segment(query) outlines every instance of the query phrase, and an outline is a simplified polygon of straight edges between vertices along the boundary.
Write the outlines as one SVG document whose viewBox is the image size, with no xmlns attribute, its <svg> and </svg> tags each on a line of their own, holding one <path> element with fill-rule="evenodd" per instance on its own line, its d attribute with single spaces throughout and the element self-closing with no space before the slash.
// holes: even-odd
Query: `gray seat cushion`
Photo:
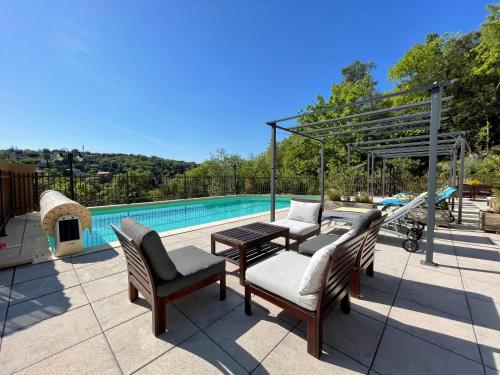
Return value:
<svg viewBox="0 0 500 375">
<path fill-rule="evenodd" d="M 366 230 L 369 226 L 372 221 L 377 219 L 381 217 L 382 213 L 380 210 L 376 209 L 372 209 L 367 212 L 361 215 L 352 226 L 351 230 L 353 230 L 354 235 L 357 235 Z"/>
<path fill-rule="evenodd" d="M 157 287 L 157 294 L 161 297 L 168 295 L 195 283 L 214 275 L 225 271 L 225 262 L 223 258 L 213 255 L 194 246 L 187 246 L 169 252 L 169 255 L 176 267 L 179 273 L 177 277 L 171 281 L 160 283 Z"/>
<path fill-rule="evenodd" d="M 329 235 L 325 234 L 320 234 L 320 235 L 301 243 L 298 248 L 299 252 L 305 254 L 309 255 L 313 255 L 317 251 L 322 248 L 335 242 L 341 236 L 333 234 Z"/>
<path fill-rule="evenodd" d="M 121 230 L 135 242 L 142 250 L 156 280 L 157 281 L 168 281 L 174 279 L 177 275 L 177 268 L 170 258 L 157 232 L 137 222 L 133 218 L 129 217 L 121 220 Z"/>
</svg>

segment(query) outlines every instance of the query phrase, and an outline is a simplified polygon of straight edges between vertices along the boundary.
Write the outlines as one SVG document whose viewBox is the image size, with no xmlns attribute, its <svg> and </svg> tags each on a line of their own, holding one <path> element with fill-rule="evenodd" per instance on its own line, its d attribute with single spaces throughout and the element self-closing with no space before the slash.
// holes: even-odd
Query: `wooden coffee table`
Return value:
<svg viewBox="0 0 500 375">
<path fill-rule="evenodd" d="M 211 253 L 215 255 L 222 256 L 228 261 L 239 266 L 239 272 L 240 284 L 244 286 L 246 267 L 251 264 L 267 257 L 275 253 L 284 248 L 287 249 L 289 245 L 289 229 L 287 228 L 265 223 L 254 223 L 214 233 L 211 236 Z M 216 253 L 216 243 L 218 242 L 232 247 Z M 285 246 L 284 246 L 271 241 L 279 237 L 285 237 Z"/>
</svg>

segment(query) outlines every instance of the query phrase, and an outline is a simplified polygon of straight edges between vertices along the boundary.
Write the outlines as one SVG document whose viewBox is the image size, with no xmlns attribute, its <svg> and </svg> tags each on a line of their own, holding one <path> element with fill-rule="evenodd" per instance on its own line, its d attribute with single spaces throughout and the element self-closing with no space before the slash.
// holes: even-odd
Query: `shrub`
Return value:
<svg viewBox="0 0 500 375">
<path fill-rule="evenodd" d="M 373 203 L 373 201 L 372 199 L 367 192 L 362 192 L 355 196 L 355 201 L 358 203 Z"/>
<path fill-rule="evenodd" d="M 337 190 L 333 189 L 328 189 L 326 193 L 327 193 L 328 198 L 332 201 L 340 201 L 342 200 L 342 196 Z"/>
</svg>

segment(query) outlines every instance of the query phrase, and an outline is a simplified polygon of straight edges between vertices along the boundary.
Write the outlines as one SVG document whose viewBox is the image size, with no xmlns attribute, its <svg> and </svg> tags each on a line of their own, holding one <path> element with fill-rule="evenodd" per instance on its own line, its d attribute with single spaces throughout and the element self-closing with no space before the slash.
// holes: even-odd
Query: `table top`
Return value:
<svg viewBox="0 0 500 375">
<path fill-rule="evenodd" d="M 265 223 L 261 223 L 257 222 L 242 226 L 221 231 L 212 234 L 212 240 L 230 242 L 239 245 L 246 245 L 266 241 L 278 237 L 288 235 L 289 229 L 287 228 Z"/>
</svg>

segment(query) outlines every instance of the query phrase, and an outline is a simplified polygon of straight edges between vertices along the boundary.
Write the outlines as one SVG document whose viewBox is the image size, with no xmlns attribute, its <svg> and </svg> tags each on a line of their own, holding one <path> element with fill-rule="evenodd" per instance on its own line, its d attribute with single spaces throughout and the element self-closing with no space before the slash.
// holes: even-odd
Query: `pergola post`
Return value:
<svg viewBox="0 0 500 375">
<path fill-rule="evenodd" d="M 451 174 L 450 172 L 451 178 L 450 185 L 451 187 L 455 187 L 457 185 L 456 174 L 457 153 L 457 151 L 456 146 L 453 150 L 452 155 L 451 170 Z M 452 198 L 452 211 L 454 211 L 455 202 L 455 198 L 453 196 Z"/>
<path fill-rule="evenodd" d="M 366 186 L 367 194 L 370 195 L 370 159 L 371 155 L 369 152 L 367 155 L 367 171 Z"/>
<path fill-rule="evenodd" d="M 370 187 L 371 195 L 373 196 L 375 195 L 374 188 L 374 163 L 375 157 L 374 153 L 371 153 L 371 166 L 370 171 L 371 169 L 370 183 Z"/>
<path fill-rule="evenodd" d="M 325 172 L 324 153 L 324 142 L 325 141 L 321 140 L 320 155 L 320 187 L 321 203 L 324 204 L 324 178 Z"/>
<path fill-rule="evenodd" d="M 271 223 L 276 220 L 275 215 L 276 207 L 275 209 L 276 192 L 276 188 L 275 181 L 276 177 L 275 173 L 276 163 L 276 122 L 271 122 L 267 124 L 271 126 L 271 151 L 270 182 L 271 203 L 270 218 Z"/>
<path fill-rule="evenodd" d="M 437 143 L 440 119 L 441 105 L 441 92 L 439 84 L 435 84 L 432 88 L 431 93 L 431 111 L 430 126 L 429 149 L 428 191 L 427 206 L 427 222 L 426 245 L 426 263 L 433 263 L 435 220 L 435 206 L 436 184 L 437 151 Z"/>
<path fill-rule="evenodd" d="M 458 212 L 458 216 L 457 223 L 461 224 L 462 222 L 462 211 L 464 183 L 465 155 L 465 138 L 464 134 L 461 134 L 460 139 L 460 160 L 459 183 L 459 191 Z"/>
<path fill-rule="evenodd" d="M 382 187 L 382 196 L 385 197 L 385 159 L 382 159 L 381 179 Z"/>
</svg>

